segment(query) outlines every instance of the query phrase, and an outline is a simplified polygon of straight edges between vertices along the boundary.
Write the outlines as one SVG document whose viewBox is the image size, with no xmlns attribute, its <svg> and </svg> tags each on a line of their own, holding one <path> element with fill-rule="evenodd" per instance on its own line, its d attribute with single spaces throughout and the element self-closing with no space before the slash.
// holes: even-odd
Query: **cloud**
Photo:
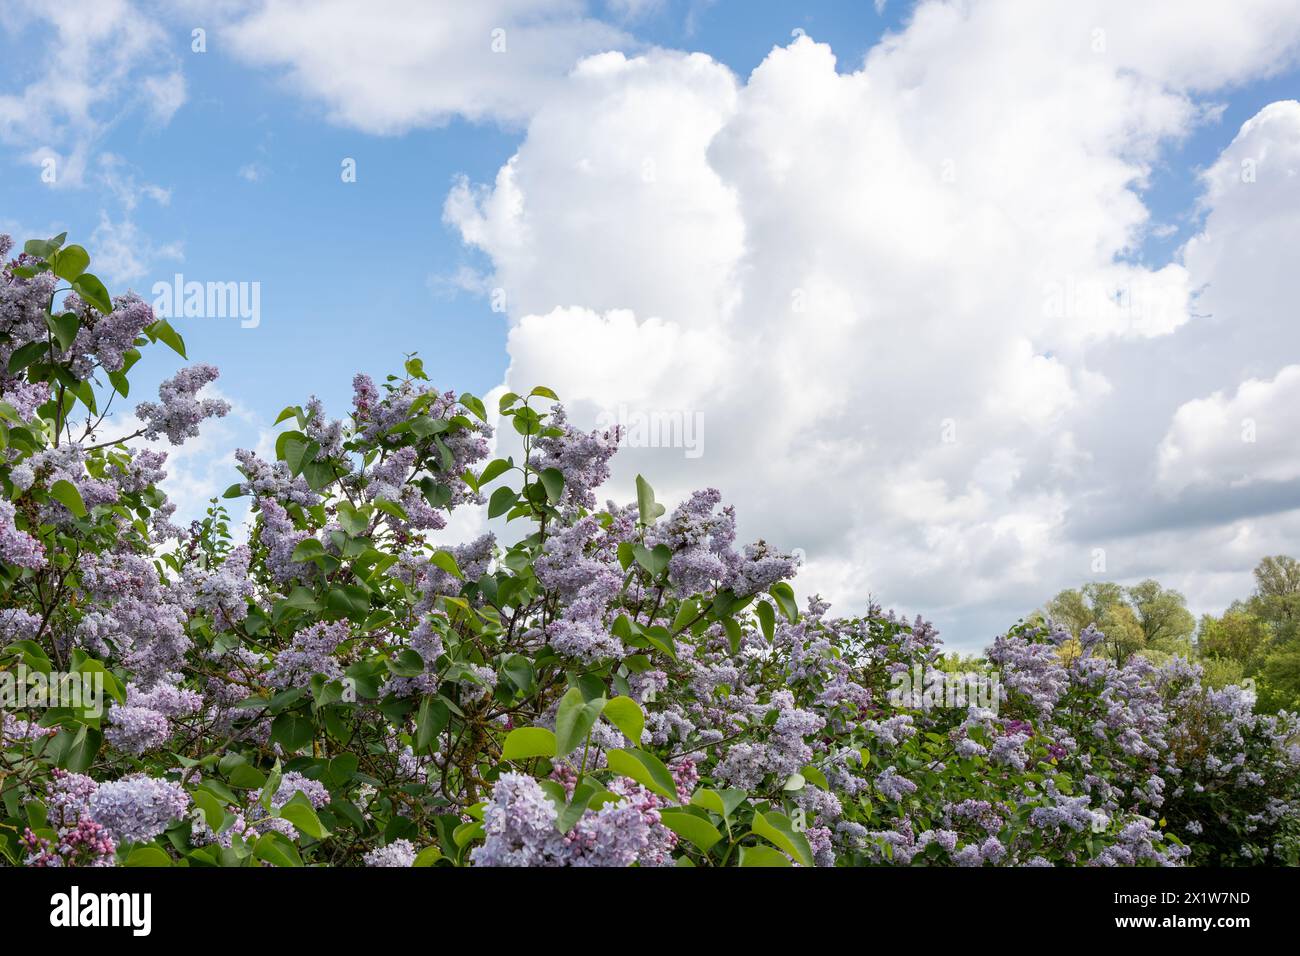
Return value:
<svg viewBox="0 0 1300 956">
<path fill-rule="evenodd" d="M 1178 489 L 1194 484 L 1214 484 L 1240 486 L 1257 482 L 1286 481 L 1300 478 L 1300 450 L 1294 440 L 1300 429 L 1300 365 L 1288 365 L 1272 380 L 1247 379 L 1230 398 L 1221 392 L 1183 404 L 1175 414 L 1173 422 L 1159 449 L 1159 477 L 1165 484 Z"/>
<path fill-rule="evenodd" d="M 180 261 L 184 259 L 183 245 L 178 242 L 158 244 L 148 238 L 129 216 L 114 220 L 106 211 L 101 210 L 99 223 L 91 234 L 89 242 L 94 251 L 94 268 L 97 275 L 115 287 L 132 283 L 149 274 L 159 260 Z"/>
<path fill-rule="evenodd" d="M 0 11 L 0 30 L 7 34 L 10 47 L 31 54 L 19 58 L 8 73 L 20 92 L 0 94 L 0 141 L 27 150 L 26 157 L 35 166 L 53 160 L 55 175 L 52 186 L 80 186 L 90 163 L 93 148 L 116 119 L 134 109 L 143 109 L 153 122 L 166 124 L 186 99 L 185 82 L 174 57 L 167 54 L 166 32 L 154 19 L 126 0 L 70 0 L 55 4 L 36 4 Z"/>
<path fill-rule="evenodd" d="M 819 590 L 846 611 L 863 607 L 869 595 L 934 616 L 959 646 L 973 648 L 1055 591 L 1089 575 L 1095 548 L 1109 554 L 1108 577 L 1138 576 L 1152 566 L 1187 586 L 1210 587 L 1188 542 L 1218 547 L 1227 535 L 1239 564 L 1212 572 L 1216 588 L 1241 579 L 1264 539 L 1244 512 L 1207 527 L 1185 514 L 1186 531 L 1152 528 L 1140 540 L 1119 531 L 1154 494 L 1158 447 L 1179 405 L 1205 393 L 1205 380 L 1180 357 L 1205 337 L 1199 307 L 1216 303 L 1214 289 L 1245 282 L 1252 302 L 1283 302 L 1267 272 L 1279 255 L 1264 229 L 1294 229 L 1294 200 L 1255 227 L 1244 213 L 1224 215 L 1274 255 L 1236 274 L 1231 242 L 1214 270 L 1201 246 L 1160 269 L 1137 264 L 1131 254 L 1153 225 L 1139 192 L 1166 148 L 1218 114 L 1199 95 L 1270 73 L 1293 61 L 1300 28 L 1283 3 L 1255 2 L 1225 10 L 1166 3 L 1093 2 L 1062 9 L 1002 2 L 918 4 L 906 29 L 875 46 L 857 69 L 842 70 L 830 48 L 805 37 L 772 52 L 744 83 L 709 57 L 664 51 L 587 58 L 536 108 L 523 143 L 490 186 L 459 183 L 446 200 L 445 219 L 490 260 L 511 317 L 509 386 L 551 385 L 586 425 L 617 405 L 697 411 L 707 424 L 707 454 L 693 461 L 673 449 L 628 449 L 616 462 L 614 491 L 629 499 L 633 475 L 644 472 L 666 500 L 711 483 L 739 507 L 742 533 L 808 553 L 801 590 Z M 1226 203 L 1209 188 L 1207 234 Z"/>
<path fill-rule="evenodd" d="M 587 54 L 635 44 L 625 33 L 590 16 L 582 0 L 483 0 L 470 4 L 433 0 L 381 0 L 368 6 L 363 17 L 352 0 L 267 0 L 247 7 L 225 24 L 222 35 L 237 56 L 251 63 L 283 70 L 291 86 L 324 106 L 333 121 L 372 133 L 400 133 L 414 127 L 443 124 L 454 116 L 515 122 L 525 120 L 557 87 L 573 64 Z"/>
<path fill-rule="evenodd" d="M 1188 328 L 1183 352 L 1196 364 L 1201 388 L 1174 410 L 1159 448 L 1158 476 L 1165 494 L 1215 494 L 1223 508 L 1256 513 L 1262 501 L 1274 501 L 1274 510 L 1300 505 L 1300 494 L 1288 485 L 1300 479 L 1300 448 L 1294 440 L 1300 425 L 1300 365 L 1293 364 L 1300 346 L 1292 305 L 1300 294 L 1300 280 L 1291 264 L 1300 237 L 1300 129 L 1300 101 L 1272 103 L 1244 124 L 1230 145 L 1204 175 L 1204 229 L 1187 242 L 1182 255 L 1198 286 L 1195 307 L 1198 317 Z"/>
<path fill-rule="evenodd" d="M 159 243 L 142 232 L 135 222 L 134 214 L 143 199 L 165 207 L 171 203 L 171 190 L 157 184 L 139 181 L 133 167 L 119 156 L 105 152 L 98 157 L 94 179 L 120 206 L 120 214 L 116 219 L 101 207 L 99 221 L 88 240 L 94 252 L 94 267 L 97 274 L 112 285 L 126 284 L 140 279 L 155 267 L 159 260 L 183 261 L 184 249 L 181 242 Z"/>
<path fill-rule="evenodd" d="M 631 20 L 645 17 L 662 11 L 666 4 L 666 0 L 605 0 L 605 5 L 609 12 L 616 17 Z"/>
</svg>

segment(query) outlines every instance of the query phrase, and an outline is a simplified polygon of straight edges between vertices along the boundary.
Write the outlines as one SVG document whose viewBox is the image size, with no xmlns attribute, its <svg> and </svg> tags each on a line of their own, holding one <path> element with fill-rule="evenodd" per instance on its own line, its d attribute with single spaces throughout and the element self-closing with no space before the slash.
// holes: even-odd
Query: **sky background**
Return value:
<svg viewBox="0 0 1300 956">
<path fill-rule="evenodd" d="M 712 484 L 738 509 L 741 533 L 804 554 L 799 586 L 852 613 L 870 599 L 935 620 L 948 643 L 971 652 L 1064 586 L 1153 576 L 1185 593 L 1194 612 L 1217 611 L 1251 590 L 1250 569 L 1265 553 L 1300 553 L 1300 332 L 1295 321 L 1300 230 L 1300 12 L 1293 2 L 761 2 L 757 0 L 484 0 L 474 3 L 374 1 L 364 11 L 345 0 L 171 3 L 117 0 L 37 6 L 0 0 L 0 229 L 20 239 L 69 231 L 115 292 L 173 279 L 260 284 L 260 324 L 244 329 L 236 318 L 176 318 L 192 359 L 220 366 L 219 391 L 236 410 L 174 456 L 168 488 L 188 516 L 234 480 L 232 449 L 269 445 L 277 412 L 316 393 L 336 415 L 347 411 L 355 371 L 383 376 L 417 350 L 436 384 L 460 392 L 551 385 L 585 428 L 604 416 L 687 416 L 703 425 L 701 448 L 624 448 L 608 492 L 625 501 L 640 471 L 668 502 Z M 177 365 L 156 357 L 132 383 L 143 398 Z M 458 540 L 479 530 L 483 516 L 463 513 L 445 534 Z"/>
</svg>

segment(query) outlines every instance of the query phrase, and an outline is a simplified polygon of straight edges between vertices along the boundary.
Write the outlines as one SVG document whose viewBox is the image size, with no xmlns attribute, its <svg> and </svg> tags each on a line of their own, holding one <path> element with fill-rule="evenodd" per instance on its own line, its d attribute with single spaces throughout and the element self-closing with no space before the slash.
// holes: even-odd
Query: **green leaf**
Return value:
<svg viewBox="0 0 1300 956">
<path fill-rule="evenodd" d="M 324 839 L 328 833 L 308 799 L 299 791 L 285 804 L 279 809 L 279 816 L 292 824 L 302 833 L 317 840 Z"/>
<path fill-rule="evenodd" d="M 663 627 L 657 625 L 641 632 L 641 636 L 655 647 L 663 652 L 676 662 L 677 655 L 671 634 Z"/>
<path fill-rule="evenodd" d="M 792 865 L 789 859 L 781 853 L 769 847 L 763 846 L 741 847 L 740 867 L 788 867 Z"/>
<path fill-rule="evenodd" d="M 634 543 L 633 552 L 636 562 L 648 571 L 654 578 L 658 578 L 668 566 L 671 556 L 671 551 L 667 545 L 662 544 L 656 545 L 654 549 L 648 549 L 643 545 Z"/>
<path fill-rule="evenodd" d="M 25 241 L 24 252 L 28 255 L 43 259 L 48 261 L 61 246 L 66 233 L 47 240 L 34 239 Z"/>
<path fill-rule="evenodd" d="M 557 808 L 556 827 L 560 833 L 567 834 L 583 815 L 592 799 L 596 796 L 598 788 L 589 783 L 585 782 L 576 788 L 571 802 L 564 804 L 561 797 L 560 804 Z"/>
<path fill-rule="evenodd" d="M 558 401 L 558 397 L 556 393 L 550 389 L 544 386 L 536 386 L 530 391 L 530 396 L 537 396 L 549 399 L 554 401 Z"/>
<path fill-rule="evenodd" d="M 52 666 L 46 651 L 36 642 L 29 640 L 21 640 L 6 645 L 3 650 L 8 654 L 21 655 L 28 668 L 47 674 L 51 671 Z"/>
<path fill-rule="evenodd" d="M 419 852 L 416 857 L 412 865 L 414 867 L 430 867 L 443 858 L 443 854 L 440 848 L 435 845 L 430 845 Z"/>
<path fill-rule="evenodd" d="M 296 476 L 301 473 L 305 465 L 312 461 L 320 449 L 319 444 L 313 441 L 303 441 L 296 438 L 285 440 L 283 448 L 284 459 L 292 474 Z"/>
<path fill-rule="evenodd" d="M 585 700 L 581 691 L 572 687 L 561 700 L 556 716 L 556 753 L 560 755 L 570 754 L 584 741 L 600 714 L 605 702 L 604 698 L 596 698 L 589 702 Z"/>
<path fill-rule="evenodd" d="M 411 648 L 403 648 L 398 652 L 397 657 L 389 660 L 387 665 L 391 673 L 398 677 L 417 677 L 425 671 L 425 662 L 423 657 L 415 650 Z"/>
<path fill-rule="evenodd" d="M 446 726 L 450 719 L 450 713 L 446 704 L 441 699 L 427 694 L 422 700 L 417 716 L 417 731 L 415 743 L 416 751 L 422 753 L 431 745 L 438 735 Z"/>
<path fill-rule="evenodd" d="M 369 518 L 346 501 L 339 505 L 337 512 L 342 527 L 350 536 L 357 537 L 364 535 L 369 526 Z"/>
<path fill-rule="evenodd" d="M 431 477 L 427 476 L 420 481 L 421 489 L 430 506 L 436 509 L 442 508 L 450 502 L 452 495 L 450 487 L 439 484 Z"/>
<path fill-rule="evenodd" d="M 62 504 L 77 517 L 85 517 L 87 510 L 81 495 L 75 486 L 66 480 L 60 479 L 50 487 L 50 495 Z"/>
<path fill-rule="evenodd" d="M 70 282 L 82 275 L 89 264 L 90 258 L 88 253 L 82 246 L 74 244 L 60 250 L 53 258 L 52 267 L 56 276 Z"/>
<path fill-rule="evenodd" d="M 486 484 L 503 474 L 509 471 L 513 466 L 507 459 L 495 459 L 485 467 L 478 480 L 481 485 Z"/>
<path fill-rule="evenodd" d="M 640 743 L 645 720 L 641 707 L 631 697 L 618 696 L 606 701 L 602 714 L 615 725 L 633 745 Z"/>
<path fill-rule="evenodd" d="M 693 598 L 682 601 L 674 618 L 672 629 L 673 633 L 679 633 L 685 630 L 699 615 L 699 605 Z"/>
<path fill-rule="evenodd" d="M 621 775 L 629 777 L 652 791 L 673 801 L 677 800 L 676 784 L 669 770 L 657 757 L 642 750 L 611 749 L 606 754 L 609 769 Z"/>
<path fill-rule="evenodd" d="M 470 393 L 466 392 L 461 395 L 457 401 L 483 422 L 487 422 L 486 410 L 482 401 L 478 398 Z"/>
<path fill-rule="evenodd" d="M 348 617 L 357 619 L 364 618 L 370 608 L 370 598 L 368 593 L 363 589 L 355 585 L 335 585 L 329 589 L 326 595 L 326 605 L 329 609 L 342 613 Z"/>
<path fill-rule="evenodd" d="M 636 481 L 638 505 L 641 522 L 646 525 L 653 524 L 665 511 L 664 506 L 656 503 L 653 490 L 649 484 L 641 475 L 637 475 Z"/>
<path fill-rule="evenodd" d="M 557 742 L 556 735 L 546 728 L 534 727 L 524 727 L 512 730 L 507 736 L 502 748 L 502 760 L 511 761 L 525 760 L 535 757 L 555 757 L 557 753 Z"/>
<path fill-rule="evenodd" d="M 374 502 L 376 509 L 397 519 L 404 522 L 410 519 L 405 509 L 395 502 L 381 499 Z"/>
<path fill-rule="evenodd" d="M 770 603 L 766 601 L 759 601 L 755 608 L 764 636 L 769 643 L 773 640 L 774 635 L 775 617 L 775 612 Z"/>
<path fill-rule="evenodd" d="M 796 622 L 800 616 L 792 587 L 786 582 L 778 582 L 769 589 L 769 593 L 775 598 L 784 616 L 791 622 Z"/>
<path fill-rule="evenodd" d="M 677 835 L 689 841 L 706 853 L 722 839 L 722 834 L 711 822 L 687 810 L 670 808 L 659 811 L 662 824 Z"/>
<path fill-rule="evenodd" d="M 218 833 L 224 821 L 225 814 L 224 805 L 209 791 L 201 788 L 193 791 L 192 796 L 194 802 L 202 812 L 209 827 L 214 833 Z"/>
<path fill-rule="evenodd" d="M 312 538 L 306 538 L 296 545 L 291 555 L 291 562 L 299 563 L 308 561 L 325 553 L 324 547 L 319 540 Z"/>
<path fill-rule="evenodd" d="M 310 719 L 294 714 L 282 713 L 274 718 L 271 729 L 271 739 L 279 743 L 289 752 L 297 752 L 310 744 L 315 735 L 315 727 Z"/>
<path fill-rule="evenodd" d="M 624 541 L 618 544 L 616 551 L 617 558 L 621 566 L 624 571 L 628 570 L 635 560 L 634 546 L 632 542 Z"/>
<path fill-rule="evenodd" d="M 446 431 L 452 426 L 448 420 L 436 419 L 428 415 L 421 415 L 409 420 L 410 431 L 420 438 L 426 438 Z"/>
<path fill-rule="evenodd" d="M 55 739 L 53 750 L 57 754 L 56 765 L 75 773 L 84 773 L 93 763 L 102 744 L 103 737 L 100 731 L 86 725 L 80 725 L 74 734 L 66 726 Z"/>
<path fill-rule="evenodd" d="M 90 410 L 92 414 L 97 414 L 96 400 L 94 390 L 89 380 L 83 380 L 69 386 L 69 391 L 77 397 Z M 56 373 L 62 369 L 56 369 Z"/>
<path fill-rule="evenodd" d="M 160 319 L 145 330 L 154 340 L 161 341 L 183 358 L 187 358 L 185 345 L 183 340 L 166 319 Z"/>
<path fill-rule="evenodd" d="M 507 677 L 515 687 L 526 694 L 530 694 L 535 690 L 537 685 L 535 668 L 531 660 L 524 655 L 516 654 L 505 661 L 501 668 L 501 673 Z"/>
<path fill-rule="evenodd" d="M 301 867 L 303 863 L 297 849 L 289 839 L 277 831 L 270 831 L 259 838 L 254 847 L 253 853 L 255 858 L 279 867 Z"/>
<path fill-rule="evenodd" d="M 439 550 L 430 559 L 431 563 L 456 578 L 463 580 L 464 576 L 459 568 L 454 556 L 446 550 Z"/>
<path fill-rule="evenodd" d="M 153 868 L 173 866 L 173 860 L 162 850 L 153 846 L 140 846 L 133 849 L 126 859 L 125 866 L 130 867 L 148 867 Z"/>
<path fill-rule="evenodd" d="M 802 768 L 801 774 L 810 782 L 822 789 L 828 791 L 831 789 L 823 771 L 810 764 Z"/>
<path fill-rule="evenodd" d="M 739 624 L 734 618 L 729 617 L 724 619 L 723 623 L 731 651 L 733 655 L 738 655 L 743 638 L 743 633 Z"/>
<path fill-rule="evenodd" d="M 754 833 L 763 837 L 807 867 L 811 867 L 815 865 L 811 848 L 805 835 L 795 830 L 786 815 L 771 810 L 769 813 L 755 812 L 751 826 Z"/>
<path fill-rule="evenodd" d="M 494 518 L 506 513 L 513 507 L 517 499 L 517 493 L 507 485 L 495 490 L 489 499 L 488 518 Z"/>
<path fill-rule="evenodd" d="M 555 504 L 560 500 L 564 486 L 564 478 L 559 469 L 553 467 L 545 469 L 539 473 L 539 478 L 545 490 L 549 502 Z"/>
<path fill-rule="evenodd" d="M 102 282 L 94 275 L 84 272 L 71 282 L 72 288 L 88 303 L 104 314 L 110 314 L 113 310 L 111 298 Z"/>
<path fill-rule="evenodd" d="M 484 825 L 481 821 L 474 820 L 457 826 L 452 836 L 457 848 L 462 849 L 474 840 L 484 835 L 485 831 Z"/>
<path fill-rule="evenodd" d="M 58 342 L 62 350 L 67 351 L 71 347 L 77 336 L 80 326 L 80 321 L 77 315 L 71 311 L 55 316 L 46 315 L 46 323 Z"/>
<path fill-rule="evenodd" d="M 16 350 L 11 356 L 8 365 L 9 372 L 14 375 L 21 371 L 46 354 L 49 348 L 48 341 L 33 341 Z"/>
<path fill-rule="evenodd" d="M 227 772 L 230 786 L 237 789 L 254 790 L 259 790 L 265 785 L 267 778 L 260 770 L 245 762 L 240 762 L 230 768 Z"/>
<path fill-rule="evenodd" d="M 726 809 L 721 798 L 718 793 L 710 789 L 702 788 L 692 795 L 690 802 L 693 805 L 699 806 L 725 817 Z"/>
</svg>

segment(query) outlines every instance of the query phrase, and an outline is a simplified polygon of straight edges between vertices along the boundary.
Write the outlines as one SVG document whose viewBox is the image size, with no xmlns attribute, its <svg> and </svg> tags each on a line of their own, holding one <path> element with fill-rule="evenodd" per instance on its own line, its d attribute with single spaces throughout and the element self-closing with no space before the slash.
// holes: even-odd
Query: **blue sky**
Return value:
<svg viewBox="0 0 1300 956">
<path fill-rule="evenodd" d="M 360 369 L 376 376 L 399 370 L 404 352 L 419 351 L 433 379 L 448 388 L 485 392 L 500 382 L 507 363 L 504 317 L 491 312 L 485 299 L 452 289 L 444 282 L 464 261 L 481 262 L 440 219 L 446 194 L 457 175 L 488 183 L 526 134 L 518 123 L 452 118 L 442 127 L 389 136 L 368 135 L 324 121 L 319 107 L 291 95 L 275 69 L 254 69 L 223 54 L 215 37 L 204 54 L 193 53 L 189 21 L 164 23 L 168 45 L 182 63 L 188 89 L 187 102 L 164 127 L 139 110 L 115 118 L 95 149 L 123 157 L 135 178 L 171 191 L 166 206 L 143 199 L 132 217 L 142 235 L 155 245 L 181 244 L 184 259 L 156 258 L 147 274 L 128 283 L 141 294 L 180 271 L 188 280 L 261 282 L 263 322 L 251 331 L 218 319 L 177 319 L 193 359 L 213 362 L 222 369 L 222 388 L 264 415 L 273 415 L 311 389 L 335 407 L 349 399 L 351 376 Z M 904 7 L 878 16 L 870 4 L 807 3 L 796 17 L 783 2 L 705 3 L 687 1 L 666 4 L 635 24 L 636 35 L 648 44 L 707 52 L 743 77 L 798 28 L 832 44 L 848 69 L 854 67 L 883 31 L 897 24 Z M 86 242 L 105 211 L 112 220 L 122 216 L 121 204 L 104 187 L 49 188 L 20 150 L 0 149 L 0 223 L 37 232 L 67 232 Z M 9 82 L 21 87 L 38 75 L 41 42 L 52 42 L 51 29 L 32 25 L 0 35 L 0 59 L 20 68 Z M 348 156 L 357 160 L 357 182 L 342 183 L 339 163 Z"/>
<path fill-rule="evenodd" d="M 223 53 L 214 39 L 205 55 L 192 53 L 188 21 L 165 24 L 167 41 L 184 66 L 188 100 L 165 127 L 138 110 L 114 118 L 96 150 L 122 156 L 137 179 L 171 191 L 166 206 L 143 199 L 132 217 L 142 235 L 155 245 L 181 244 L 183 260 L 158 257 L 146 274 L 128 283 L 141 294 L 180 271 L 187 279 L 262 282 L 263 321 L 252 331 L 219 319 L 177 319 L 193 359 L 213 362 L 223 370 L 222 388 L 267 416 L 314 390 L 334 406 L 348 399 L 355 370 L 378 375 L 398 369 L 404 352 L 420 351 L 435 382 L 482 393 L 499 383 L 506 366 L 505 321 L 481 297 L 457 291 L 444 282 L 462 262 L 482 263 L 441 220 L 443 201 L 456 176 L 488 183 L 527 132 L 517 124 L 452 118 L 445 126 L 390 136 L 367 135 L 324 121 L 319 106 L 293 96 L 275 69 L 253 69 Z M 778 0 L 738 3 L 677 0 L 634 24 L 635 35 L 647 44 L 708 53 L 743 78 L 799 29 L 832 46 L 843 72 L 857 69 L 870 46 L 904 21 L 910 7 L 895 2 L 878 14 L 870 3 L 802 2 L 797 13 Z M 123 216 L 122 204 L 104 187 L 49 188 L 18 149 L 1 150 L 0 211 L 7 226 L 88 239 L 105 212 L 112 220 Z M 1233 93 L 1222 121 L 1204 126 L 1156 169 L 1146 201 L 1165 219 L 1177 221 L 1195 216 L 1196 171 L 1215 159 L 1245 117 L 1299 85 L 1292 71 Z M 36 54 L 52 31 L 36 26 L 0 34 L 2 60 L 19 66 L 20 86 L 38 70 Z M 1168 259 L 1177 238 L 1151 241 L 1143 257 Z M 339 165 L 346 156 L 358 160 L 357 183 L 342 184 Z M 256 170 L 257 182 L 244 178 L 240 170 Z"/>
<path fill-rule="evenodd" d="M 345 5 L 323 4 L 295 22 L 292 0 L 241 0 L 216 8 L 114 0 L 99 6 L 94 30 L 0 12 L 0 228 L 22 238 L 65 231 L 92 249 L 135 236 L 136 265 L 118 259 L 113 286 L 149 294 L 155 280 L 260 282 L 261 325 L 244 330 L 235 319 L 176 319 L 192 357 L 221 367 L 220 389 L 247 413 L 225 438 L 252 444 L 281 408 L 314 393 L 342 412 L 356 370 L 382 375 L 417 350 L 439 386 L 483 394 L 502 384 L 510 364 L 574 397 L 580 418 L 621 399 L 615 386 L 588 381 L 607 354 L 561 356 L 616 335 L 607 308 L 632 311 L 637 349 L 667 328 L 682 342 L 799 345 L 765 306 L 762 278 L 798 266 L 803 280 L 877 305 L 854 318 L 871 329 L 831 348 L 833 322 L 802 337 L 828 347 L 798 371 L 821 405 L 804 413 L 816 442 L 771 409 L 760 425 L 746 416 L 786 372 L 749 363 L 722 388 L 692 384 L 689 370 L 623 377 L 651 407 L 707 409 L 718 451 L 694 463 L 633 453 L 634 466 L 658 467 L 673 491 L 714 483 L 750 510 L 741 527 L 806 551 L 815 585 L 851 607 L 874 595 L 936 616 L 963 641 L 1078 580 L 1094 545 L 1076 525 L 1105 502 L 1205 501 L 1221 480 L 1241 494 L 1241 467 L 1183 433 L 1210 400 L 1229 406 L 1245 380 L 1283 381 L 1278 339 L 1257 307 L 1239 320 L 1262 323 L 1258 341 L 1229 362 L 1197 319 L 1212 303 L 1186 300 L 1187 290 L 1240 287 L 1202 237 L 1211 218 L 1238 223 L 1204 179 L 1253 116 L 1300 91 L 1294 12 L 1270 0 L 1252 0 L 1239 16 L 1156 4 L 1139 17 L 1106 0 L 1023 14 L 1001 0 L 971 3 L 774 2 L 495 0 L 475 9 L 428 3 L 404 25 L 402 4 L 382 4 L 383 49 L 351 38 Z M 1216 506 L 1216 524 L 1185 508 L 1188 537 L 1133 543 L 1108 516 L 1111 552 L 1131 555 L 1110 577 L 1162 576 L 1207 610 L 1246 589 L 1256 550 L 1286 546 L 1296 500 L 1283 493 L 1268 533 L 1243 523 L 1260 505 Z M 709 135 L 680 146 L 700 153 L 699 171 L 671 170 L 674 202 L 624 208 L 626 189 L 603 193 L 567 176 L 609 145 L 546 140 L 545 130 L 585 111 L 624 130 L 647 154 L 701 123 Z M 1040 294 L 1039 274 L 1159 285 L 1178 303 L 1179 318 L 1157 331 L 1045 326 L 1034 313 L 1001 324 L 1001 311 Z M 969 282 L 1030 274 L 1014 244 L 1095 216 L 1098 239 L 1051 239 L 1025 291 L 982 302 L 991 328 L 1014 329 L 986 361 L 1013 363 L 998 379 L 1036 383 L 1032 391 L 989 397 L 987 381 L 957 384 L 972 363 L 944 342 L 972 300 Z M 957 202 L 921 190 L 906 162 L 898 168 L 903 214 L 878 180 L 903 153 L 935 162 L 949 143 L 964 176 L 984 160 L 976 114 L 1002 117 L 986 131 L 989 155 L 1034 157 L 1037 178 L 1063 177 L 1052 187 L 983 178 Z M 601 260 L 627 234 L 668 262 L 700 207 L 706 231 L 737 267 L 735 286 L 714 288 L 708 275 L 657 273 L 654 257 Z M 500 22 L 512 39 L 511 57 L 541 57 L 506 83 L 471 57 L 453 74 L 402 52 L 419 35 L 454 60 Z M 587 245 L 579 225 L 532 222 L 528 231 L 488 205 L 499 171 L 514 155 L 528 211 L 561 196 L 594 234 Z M 503 315 L 456 277 L 511 287 L 539 308 L 592 309 L 593 327 L 557 318 L 554 348 L 527 334 L 540 320 L 513 307 Z M 940 460 L 915 433 L 981 402 L 993 411 L 965 431 L 985 443 Z M 801 454 L 830 483 L 819 495 L 841 511 L 794 516 L 780 506 Z M 902 279 L 927 249 L 905 233 L 912 208 L 954 258 L 938 282 Z M 1153 355 L 1178 372 L 1158 399 L 1141 396 L 1132 367 Z M 567 77 L 582 56 L 616 48 L 645 69 Z M 81 175 L 42 184 L 40 151 L 86 159 Z M 1288 167 L 1273 173 L 1283 224 L 1270 226 L 1268 249 L 1295 218 Z M 757 427 L 777 452 L 758 467 L 732 438 Z M 834 200 L 821 204 L 818 177 L 828 177 L 864 214 L 839 221 Z M 458 181 L 470 184 L 476 213 L 443 214 Z M 1097 23 L 1111 44 L 1095 62 L 1079 53 Z M 1253 274 L 1239 281 L 1267 304 L 1286 294 Z M 1243 538 L 1256 535 L 1228 560 L 1187 557 Z M 536 21 L 564 35 L 544 51 L 528 47 Z M 55 90 L 88 107 L 42 110 L 42 90 Z M 391 90 L 357 93 L 383 69 L 401 70 Z M 1272 158 L 1289 155 L 1286 122 L 1270 127 Z M 892 342 L 894 371 L 880 376 L 868 355 Z M 1299 477 L 1270 459 L 1258 479 L 1275 485 Z M 935 333 L 914 325 L 905 296 L 932 312 Z M 896 45 L 862 74 L 863 57 L 890 32 Z M 834 51 L 836 81 L 820 72 L 819 49 L 798 34 Z M 727 301 L 707 320 L 673 308 Z M 166 360 L 140 376 L 141 392 L 173 369 Z M 915 547 L 910 570 L 895 566 L 899 541 Z M 974 581 L 964 595 L 942 596 L 953 576 Z M 865 249 L 861 271 L 830 249 Z M 703 52 L 723 67 L 687 66 L 687 52 Z M 207 53 L 191 51 L 191 29 L 207 29 Z M 1096 87 L 1055 86 L 1058 69 L 1084 81 Z M 1019 411 L 1041 401 L 1050 409 L 1017 425 Z M 1005 129 L 1024 115 L 1033 120 L 1017 141 Z M 357 182 L 340 180 L 344 158 L 356 159 Z M 1005 243 L 1001 260 L 980 259 L 987 244 Z M 642 292 L 681 283 L 678 299 Z M 1186 482 L 1170 462 L 1198 460 Z M 784 232 L 806 237 L 798 247 L 778 247 Z M 890 276 L 859 288 L 860 275 Z M 1110 262 L 1132 270 L 1116 281 Z M 1114 438 L 1092 449 L 1088 435 Z"/>
</svg>

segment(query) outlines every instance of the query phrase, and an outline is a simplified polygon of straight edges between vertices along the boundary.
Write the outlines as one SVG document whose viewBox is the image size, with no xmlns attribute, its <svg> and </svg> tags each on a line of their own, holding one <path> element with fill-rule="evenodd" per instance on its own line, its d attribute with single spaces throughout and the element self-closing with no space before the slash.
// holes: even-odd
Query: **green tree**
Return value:
<svg viewBox="0 0 1300 956">
<path fill-rule="evenodd" d="M 1107 605 L 1095 625 L 1105 636 L 1103 644 L 1107 653 L 1117 664 L 1121 664 L 1134 654 L 1144 649 L 1147 644 L 1140 622 L 1133 608 L 1122 602 Z"/>
<path fill-rule="evenodd" d="M 1185 597 L 1176 590 L 1163 588 L 1156 580 L 1148 579 L 1124 591 L 1143 634 L 1143 646 L 1149 649 L 1190 656 L 1192 651 L 1191 638 L 1196 626 L 1195 618 L 1186 607 Z"/>
<path fill-rule="evenodd" d="M 1091 625 L 1099 627 L 1108 610 L 1124 603 L 1124 594 L 1122 586 L 1108 582 L 1089 582 L 1079 589 L 1069 589 L 1062 591 L 1048 602 L 1042 613 L 1053 621 L 1066 627 L 1076 639 L 1082 630 Z"/>
<path fill-rule="evenodd" d="M 1263 558 L 1254 571 L 1256 590 L 1248 603 L 1251 611 L 1270 628 L 1274 644 L 1284 644 L 1300 638 L 1300 562 L 1288 556 L 1278 555 Z"/>
<path fill-rule="evenodd" d="M 1300 709 L 1300 642 L 1292 642 L 1268 654 L 1261 668 L 1258 689 L 1259 709 L 1266 712 Z"/>
<path fill-rule="evenodd" d="M 1244 673 L 1252 673 L 1256 670 L 1268 648 L 1271 637 L 1269 629 L 1261 619 L 1238 601 L 1218 618 L 1208 613 L 1201 618 L 1197 636 L 1197 652 L 1203 658 L 1216 658 L 1235 661 L 1241 665 Z"/>
<path fill-rule="evenodd" d="M 1140 651 L 1191 655 L 1190 638 L 1195 629 L 1195 619 L 1186 608 L 1184 598 L 1179 592 L 1164 588 L 1153 580 L 1147 580 L 1129 588 L 1112 582 L 1089 582 L 1079 589 L 1068 589 L 1057 594 L 1040 613 L 1067 628 L 1076 640 L 1085 628 L 1091 626 L 1104 633 L 1106 653 L 1119 664 Z"/>
</svg>

